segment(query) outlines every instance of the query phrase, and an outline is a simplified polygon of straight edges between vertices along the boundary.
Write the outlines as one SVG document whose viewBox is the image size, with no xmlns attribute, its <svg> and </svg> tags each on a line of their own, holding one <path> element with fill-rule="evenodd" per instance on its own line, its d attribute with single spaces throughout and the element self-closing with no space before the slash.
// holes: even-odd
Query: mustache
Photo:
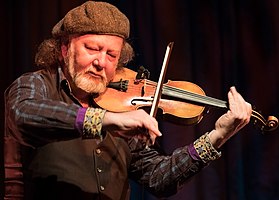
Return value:
<svg viewBox="0 0 279 200">
<path fill-rule="evenodd" d="M 101 73 L 97 73 L 91 70 L 87 70 L 83 72 L 76 75 L 78 76 L 75 77 L 82 77 L 83 75 L 87 75 L 92 76 L 92 75 L 97 79 L 99 79 L 102 83 L 103 84 L 107 85 L 108 84 L 108 80 L 106 76 L 105 75 Z"/>
<path fill-rule="evenodd" d="M 93 76 L 100 77 L 102 80 L 106 80 L 107 79 L 105 75 L 101 73 L 97 73 L 91 70 L 87 70 L 85 71 L 81 74 L 85 74 L 86 76 L 86 74 L 91 75 L 95 75 Z"/>
</svg>

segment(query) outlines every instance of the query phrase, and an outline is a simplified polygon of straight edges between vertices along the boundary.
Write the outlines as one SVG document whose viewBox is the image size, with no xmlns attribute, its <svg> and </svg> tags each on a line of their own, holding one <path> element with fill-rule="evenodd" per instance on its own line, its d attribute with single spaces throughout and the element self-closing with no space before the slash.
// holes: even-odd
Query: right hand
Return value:
<svg viewBox="0 0 279 200">
<path fill-rule="evenodd" d="M 138 110 L 125 112 L 117 113 L 107 111 L 103 119 L 103 130 L 118 134 L 118 135 L 126 138 L 130 138 L 136 136 L 142 139 L 148 140 L 150 139 L 152 143 L 153 144 L 154 144 L 156 137 L 157 137 L 162 135 L 158 128 L 158 123 L 156 119 L 148 114 L 147 114 L 144 110 L 140 109 Z"/>
</svg>

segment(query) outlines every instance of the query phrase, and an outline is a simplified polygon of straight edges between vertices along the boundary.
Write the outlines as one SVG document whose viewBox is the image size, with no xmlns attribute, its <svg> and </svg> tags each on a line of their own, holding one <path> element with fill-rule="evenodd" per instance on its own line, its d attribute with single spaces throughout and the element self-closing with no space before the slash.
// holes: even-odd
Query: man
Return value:
<svg viewBox="0 0 279 200">
<path fill-rule="evenodd" d="M 108 199 L 116 200 L 129 199 L 130 188 L 128 178 L 132 179 L 145 186 L 147 190 L 158 196 L 168 196 L 176 193 L 179 187 L 187 180 L 211 162 L 222 155 L 217 150 L 232 136 L 249 122 L 251 114 L 251 105 L 244 100 L 234 87 L 229 90 L 228 97 L 230 110 L 218 119 L 215 125 L 215 129 L 203 135 L 190 145 L 178 148 L 170 156 L 162 155 L 153 145 L 156 137 L 161 136 L 157 121 L 143 110 L 118 113 L 110 112 L 96 106 L 93 99 L 105 92 L 107 85 L 132 57 L 133 51 L 127 40 L 129 36 L 129 21 L 123 13 L 109 3 L 89 1 L 68 12 L 63 19 L 56 24 L 52 31 L 52 38 L 43 42 L 39 48 L 36 58 L 36 64 L 44 69 L 38 71 L 25 74 L 18 78 L 5 92 L 5 167 L 6 171 L 5 184 L 5 191 L 6 199 Z M 151 140 L 150 148 L 145 148 L 146 140 Z"/>
</svg>

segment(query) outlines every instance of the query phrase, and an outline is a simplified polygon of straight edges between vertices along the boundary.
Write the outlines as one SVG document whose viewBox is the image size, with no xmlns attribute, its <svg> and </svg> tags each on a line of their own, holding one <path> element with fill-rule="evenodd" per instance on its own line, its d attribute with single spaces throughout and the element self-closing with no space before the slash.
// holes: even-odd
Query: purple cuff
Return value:
<svg viewBox="0 0 279 200">
<path fill-rule="evenodd" d="M 78 110 L 76 119 L 75 123 L 75 127 L 81 135 L 83 132 L 83 127 L 84 119 L 87 108 L 79 108 L 79 110 Z"/>
<path fill-rule="evenodd" d="M 189 155 L 195 160 L 200 161 L 202 160 L 199 155 L 195 148 L 194 149 L 194 144 L 193 143 L 189 145 L 188 148 Z"/>
</svg>

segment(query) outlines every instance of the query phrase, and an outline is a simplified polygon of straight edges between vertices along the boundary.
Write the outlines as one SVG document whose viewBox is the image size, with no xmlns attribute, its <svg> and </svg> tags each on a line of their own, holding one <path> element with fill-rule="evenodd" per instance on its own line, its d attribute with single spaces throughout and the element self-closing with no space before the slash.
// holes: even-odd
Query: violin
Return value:
<svg viewBox="0 0 279 200">
<path fill-rule="evenodd" d="M 221 100 L 207 96 L 203 90 L 197 85 L 193 83 L 185 81 L 172 81 L 170 80 L 162 85 L 162 97 L 159 102 L 158 107 L 162 112 L 164 119 L 177 124 L 184 125 L 193 125 L 200 122 L 208 106 L 223 109 L 229 109 L 226 101 Z M 112 112 L 122 112 L 140 109 L 148 109 L 152 104 L 155 90 L 157 86 L 157 83 L 140 76 L 134 71 L 127 68 L 122 68 L 117 70 L 114 79 L 108 86 L 105 92 L 101 95 L 94 99 L 95 102 L 98 106 L 103 108 Z M 261 131 L 272 131 L 276 129 L 278 125 L 278 119 L 273 116 L 268 116 L 266 120 L 259 112 L 252 110 L 251 120 L 259 127 Z"/>
</svg>

